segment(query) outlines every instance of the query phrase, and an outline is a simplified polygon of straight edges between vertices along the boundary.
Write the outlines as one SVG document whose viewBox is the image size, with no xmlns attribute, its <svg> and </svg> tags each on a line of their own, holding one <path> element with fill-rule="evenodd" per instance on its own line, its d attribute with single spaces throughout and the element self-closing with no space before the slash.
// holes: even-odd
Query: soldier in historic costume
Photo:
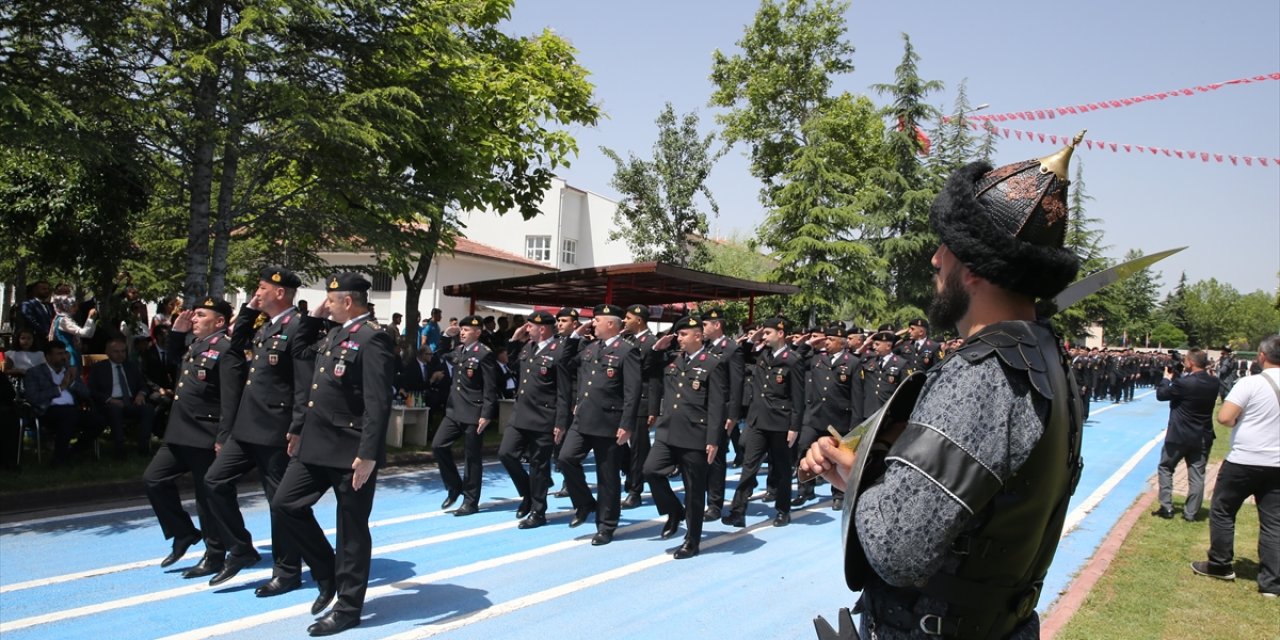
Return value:
<svg viewBox="0 0 1280 640">
<path fill-rule="evenodd" d="M 1067 360 L 1047 321 L 1036 319 L 1035 300 L 1053 297 L 1075 278 L 1080 260 L 1064 245 L 1069 147 L 1052 156 L 995 169 L 981 161 L 955 172 L 931 208 L 931 222 L 942 243 L 931 261 L 938 274 L 930 315 L 935 327 L 955 326 L 966 344 L 927 374 L 922 390 L 914 377 L 886 409 L 886 415 L 907 414 L 899 405 L 916 400 L 908 420 L 894 425 L 892 417 L 864 436 L 857 455 L 839 447 L 836 438 L 821 438 L 807 453 L 801 469 L 822 474 L 836 484 L 853 483 L 845 507 L 845 575 L 850 588 L 861 591 L 862 636 L 890 639 L 935 636 L 962 638 L 1037 638 L 1039 625 L 1035 607 L 1063 525 L 1067 503 L 1079 475 L 1080 407 Z M 819 620 L 819 637 L 851 637 Z M 918 389 L 918 400 L 904 392 Z"/>
<path fill-rule="evenodd" d="M 466 516 L 478 512 L 483 475 L 482 458 L 483 432 L 498 416 L 499 377 L 494 352 L 480 341 L 483 331 L 483 318 L 472 314 L 459 321 L 458 335 L 460 344 L 444 357 L 452 364 L 453 384 L 446 406 L 446 414 L 432 442 L 432 450 L 448 493 L 440 508 L 448 510 L 461 495 L 464 503 L 454 512 L 454 516 Z M 459 475 L 452 451 L 453 444 L 461 437 L 464 441 L 464 474 Z"/>
<path fill-rule="evenodd" d="M 811 360 L 806 380 L 804 416 L 797 446 L 802 455 L 818 438 L 828 434 L 830 428 L 842 434 L 847 433 L 854 423 L 855 418 L 861 415 L 861 398 L 860 360 L 846 349 L 846 340 L 841 329 L 833 326 L 825 330 L 825 344 L 818 348 Z M 799 485 L 791 506 L 798 507 L 816 497 L 814 482 L 804 482 Z M 838 510 L 842 506 L 843 493 L 833 488 L 833 508 Z"/>
<path fill-rule="evenodd" d="M 941 345 L 928 336 L 929 325 L 927 320 L 923 318 L 915 318 L 908 323 L 908 336 L 894 348 L 894 353 L 907 360 L 908 366 L 912 371 L 927 371 L 940 360 Z"/>
<path fill-rule="evenodd" d="M 656 423 L 656 438 L 644 465 L 644 474 L 651 487 L 660 514 L 669 517 L 659 537 L 666 540 L 678 532 L 680 520 L 685 520 L 687 532 L 683 544 L 673 552 L 676 559 L 690 558 L 699 554 L 707 473 L 712 461 L 717 460 L 719 443 L 724 439 L 729 389 L 729 363 L 704 347 L 703 323 L 694 317 L 684 317 L 673 325 L 679 349 L 664 369 L 660 417 Z M 683 506 L 672 490 L 668 477 L 677 468 L 683 474 L 685 499 Z"/>
<path fill-rule="evenodd" d="M 624 486 L 625 496 L 621 502 L 621 508 L 630 509 L 639 506 L 644 484 L 643 468 L 651 445 L 650 429 L 656 421 L 658 413 L 658 396 L 661 392 L 665 357 L 661 351 L 654 349 L 658 338 L 648 329 L 649 309 L 646 305 L 635 304 L 626 308 L 623 320 L 624 330 L 621 337 L 640 352 L 642 385 L 639 409 L 636 426 L 631 430 L 629 443 L 619 448 L 619 465 L 625 476 Z"/>
<path fill-rule="evenodd" d="M 595 339 L 579 349 L 577 356 L 578 375 L 574 422 L 567 432 L 557 429 L 555 439 L 563 441 L 559 463 L 575 512 L 569 527 L 581 526 L 594 511 L 598 530 L 591 542 L 597 546 L 610 544 L 617 526 L 620 512 L 621 484 L 617 448 L 628 442 L 637 419 L 641 390 L 640 351 L 619 336 L 622 330 L 622 308 L 604 303 L 595 307 L 592 323 Z M 586 482 L 583 461 L 588 453 L 594 453 L 599 498 L 593 498 Z M 578 334 L 587 330 L 585 324 Z"/>
<path fill-rule="evenodd" d="M 359 625 L 369 578 L 372 544 L 368 522 L 374 499 L 378 468 L 386 463 L 386 431 L 390 417 L 394 376 L 394 340 L 373 318 L 367 296 L 372 284 L 358 273 L 345 272 L 327 278 L 326 299 L 311 312 L 318 320 L 327 318 L 328 334 L 320 341 L 303 423 L 290 429 L 288 451 L 293 458 L 271 503 L 273 518 L 278 519 L 310 568 L 320 593 L 309 610 L 317 616 L 337 597 L 334 609 L 307 628 L 312 637 L 334 634 Z M 336 497 L 337 544 L 334 550 L 311 509 L 330 488 Z"/>
<path fill-rule="evenodd" d="M 741 345 L 725 335 L 725 321 L 723 309 L 710 307 L 702 316 L 703 336 L 706 341 L 707 352 L 721 358 L 727 366 L 729 390 L 726 399 L 724 428 L 717 442 L 716 456 L 707 473 L 707 500 L 703 519 L 708 522 L 718 520 L 722 517 L 728 461 L 727 455 L 732 432 L 737 429 L 742 413 L 745 362 Z"/>
<path fill-rule="evenodd" d="M 288 465 L 287 434 L 301 426 L 310 387 L 315 354 L 313 348 L 323 324 L 301 313 L 293 304 L 301 279 L 286 268 L 270 267 L 261 271 L 259 287 L 249 302 L 239 310 L 232 333 L 232 348 L 253 352 L 231 435 L 217 445 L 219 454 L 204 477 L 210 492 L 210 510 L 224 533 L 228 554 L 224 567 L 209 581 L 212 586 L 220 585 L 260 559 L 237 503 L 236 481 L 256 467 L 268 502 L 272 499 Z M 300 587 L 301 558 L 273 516 L 272 521 L 273 577 L 255 589 L 256 596 L 267 597 L 286 593 Z"/>
<path fill-rule="evenodd" d="M 192 545 L 203 539 L 206 552 L 199 563 L 185 570 L 182 577 L 193 578 L 216 574 L 223 569 L 226 549 L 217 524 L 209 510 L 209 491 L 204 479 L 216 456 L 215 444 L 225 442 L 230 434 L 243 388 L 245 364 L 244 353 L 231 348 L 231 340 L 225 329 L 233 309 L 224 300 L 208 297 L 196 306 L 179 314 L 168 337 L 167 352 L 181 367 L 163 443 L 143 474 L 148 497 L 166 538 L 173 540 L 172 552 L 160 564 L 166 568 L 181 559 Z M 197 530 L 182 505 L 176 479 L 189 471 L 192 475 L 201 530 Z"/>
<path fill-rule="evenodd" d="M 907 360 L 900 356 L 893 354 L 892 349 L 899 338 L 893 331 L 881 330 L 871 336 L 872 350 L 864 361 L 861 370 L 862 377 L 861 381 L 863 397 L 862 406 L 862 419 L 868 417 L 878 411 L 891 396 L 904 379 L 911 373 L 910 366 Z"/>
<path fill-rule="evenodd" d="M 515 516 L 522 519 L 518 526 L 522 529 L 535 528 L 546 523 L 547 493 L 552 484 L 551 473 L 551 459 L 556 427 L 563 429 L 569 422 L 572 399 L 572 376 L 568 367 L 579 344 L 578 340 L 559 340 L 555 334 L 556 320 L 549 312 L 536 311 L 529 315 L 527 322 L 515 330 L 507 352 L 516 356 L 514 365 L 520 376 L 514 411 L 505 431 L 499 450 L 499 457 L 522 499 Z M 528 458 L 529 470 L 525 470 L 522 458 Z"/>
</svg>

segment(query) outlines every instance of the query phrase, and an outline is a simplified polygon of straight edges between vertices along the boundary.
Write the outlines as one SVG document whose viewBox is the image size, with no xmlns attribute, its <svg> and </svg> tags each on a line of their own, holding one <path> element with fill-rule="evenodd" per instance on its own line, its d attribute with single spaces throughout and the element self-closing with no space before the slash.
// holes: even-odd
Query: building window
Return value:
<svg viewBox="0 0 1280 640">
<path fill-rule="evenodd" d="M 375 293 L 389 293 L 392 288 L 392 276 L 386 272 L 373 272 L 371 276 L 372 287 L 371 291 Z"/>
<path fill-rule="evenodd" d="M 564 239 L 562 243 L 562 256 L 561 261 L 563 264 L 572 265 L 576 264 L 576 240 L 572 239 Z"/>
<path fill-rule="evenodd" d="M 542 262 L 550 262 L 552 258 L 552 253 L 551 236 L 526 236 L 526 258 L 532 260 Z"/>
</svg>

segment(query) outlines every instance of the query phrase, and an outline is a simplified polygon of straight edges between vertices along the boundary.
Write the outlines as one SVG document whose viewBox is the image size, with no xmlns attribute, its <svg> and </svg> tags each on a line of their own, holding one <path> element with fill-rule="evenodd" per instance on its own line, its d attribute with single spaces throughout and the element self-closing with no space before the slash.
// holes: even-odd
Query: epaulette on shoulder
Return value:
<svg viewBox="0 0 1280 640">
<path fill-rule="evenodd" d="M 373 319 L 368 319 L 365 324 L 372 329 L 379 331 L 383 330 L 383 327 Z"/>
<path fill-rule="evenodd" d="M 984 330 L 966 339 L 965 343 L 955 353 L 971 364 L 976 364 L 995 353 L 1006 367 L 1025 373 L 1036 392 L 1047 399 L 1053 399 L 1053 392 L 1047 372 L 1047 364 L 1032 330 L 1032 324 L 1027 322 L 1004 322 L 995 328 Z"/>
</svg>

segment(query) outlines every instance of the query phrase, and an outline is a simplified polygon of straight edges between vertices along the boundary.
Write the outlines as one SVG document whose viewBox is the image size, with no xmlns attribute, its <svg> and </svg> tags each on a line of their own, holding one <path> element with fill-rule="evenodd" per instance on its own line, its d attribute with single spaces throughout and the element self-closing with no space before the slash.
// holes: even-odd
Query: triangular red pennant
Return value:
<svg viewBox="0 0 1280 640">
<path fill-rule="evenodd" d="M 1161 152 L 1165 155 L 1169 157 L 1171 157 L 1171 153 L 1169 149 L 1160 149 Z"/>
<path fill-rule="evenodd" d="M 1018 130 L 1014 130 L 1017 139 L 1020 140 L 1022 139 L 1022 131 Z"/>
<path fill-rule="evenodd" d="M 1223 154 L 1218 153 L 1214 153 L 1216 154 L 1212 154 L 1217 162 L 1221 163 L 1223 159 Z"/>
<path fill-rule="evenodd" d="M 1134 146 L 1138 151 L 1140 153 L 1144 151 L 1145 151 L 1145 147 L 1141 145 L 1134 145 Z M 1126 149 L 1128 149 L 1128 145 L 1126 145 Z"/>
<path fill-rule="evenodd" d="M 1093 141 L 1091 140 L 1085 140 L 1085 142 L 1087 146 L 1087 148 L 1092 149 L 1093 145 Z"/>
<path fill-rule="evenodd" d="M 1207 163 L 1207 162 L 1209 158 L 1209 154 L 1206 152 L 1200 152 L 1199 156 L 1202 161 Z"/>
<path fill-rule="evenodd" d="M 1109 143 L 1110 150 L 1113 152 L 1117 152 L 1117 144 L 1115 143 Z"/>
<path fill-rule="evenodd" d="M 1228 156 L 1230 160 L 1233 165 L 1238 166 L 1238 157 L 1233 155 L 1228 155 Z"/>
<path fill-rule="evenodd" d="M 1046 137 L 1044 133 L 1040 133 L 1036 135 L 1038 135 L 1038 139 L 1040 142 L 1044 142 Z"/>
<path fill-rule="evenodd" d="M 1259 157 L 1258 159 L 1262 166 L 1268 166 L 1268 159 L 1264 157 Z"/>
<path fill-rule="evenodd" d="M 1055 135 L 1049 135 L 1049 138 L 1051 143 L 1056 145 L 1057 143 L 1057 136 Z"/>
<path fill-rule="evenodd" d="M 1184 156 L 1183 152 L 1179 150 L 1175 150 L 1174 152 L 1179 159 L 1183 158 Z"/>
<path fill-rule="evenodd" d="M 1009 130 L 1008 128 L 1004 128 L 1003 127 L 1002 132 L 1003 137 L 1008 138 L 1009 136 Z"/>
<path fill-rule="evenodd" d="M 1252 157 L 1248 156 L 1244 156 L 1243 158 L 1247 166 L 1252 166 Z"/>
<path fill-rule="evenodd" d="M 1126 152 L 1131 152 L 1131 145 L 1129 144 L 1123 144 L 1123 146 Z"/>
</svg>

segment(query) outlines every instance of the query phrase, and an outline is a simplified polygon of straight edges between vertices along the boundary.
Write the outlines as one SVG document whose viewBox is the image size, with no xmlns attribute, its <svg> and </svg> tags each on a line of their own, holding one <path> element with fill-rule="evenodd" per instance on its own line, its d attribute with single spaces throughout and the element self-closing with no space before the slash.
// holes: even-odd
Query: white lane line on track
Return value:
<svg viewBox="0 0 1280 640">
<path fill-rule="evenodd" d="M 1163 429 L 1156 437 L 1149 441 L 1132 456 L 1091 494 L 1073 510 L 1069 513 L 1065 521 L 1060 540 L 1064 538 L 1074 530 L 1086 516 L 1102 502 L 1110 493 L 1136 466 L 1151 450 L 1164 441 L 1165 433 Z"/>
</svg>

